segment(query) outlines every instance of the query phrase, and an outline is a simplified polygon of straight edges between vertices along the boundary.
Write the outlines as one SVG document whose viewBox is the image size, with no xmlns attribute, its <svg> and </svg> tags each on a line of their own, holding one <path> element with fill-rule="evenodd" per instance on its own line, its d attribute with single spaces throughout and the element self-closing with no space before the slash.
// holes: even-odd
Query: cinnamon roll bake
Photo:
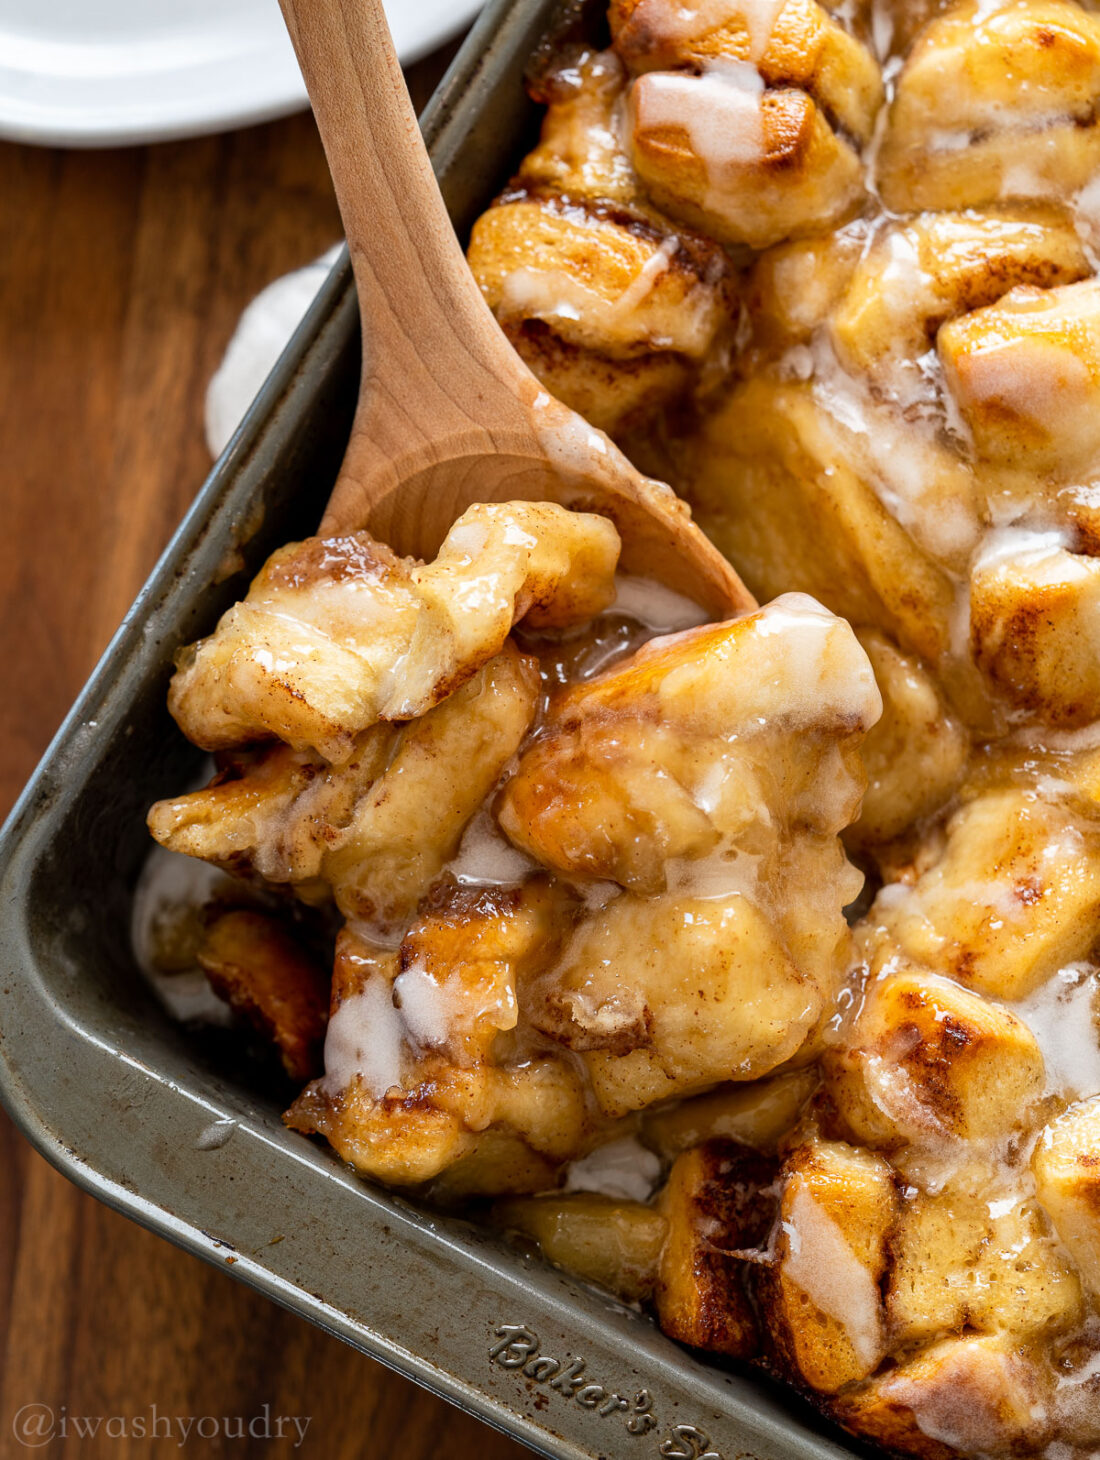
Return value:
<svg viewBox="0 0 1100 1460">
<path fill-rule="evenodd" d="M 764 606 L 718 624 L 661 586 L 622 575 L 611 522 L 544 503 L 476 506 L 457 522 L 430 565 L 401 559 L 363 533 L 287 546 L 175 672 L 170 707 L 187 736 L 217 757 L 212 782 L 153 807 L 149 826 L 161 846 L 211 865 L 205 908 L 189 920 L 153 889 L 142 903 L 154 963 L 204 968 L 215 990 L 273 1046 L 297 1092 L 286 1118 L 367 1176 L 476 1210 L 550 1260 L 652 1311 L 667 1334 L 695 1350 L 751 1362 L 790 1382 L 848 1430 L 905 1456 L 1087 1459 L 1100 1448 L 1100 8 L 1073 0 L 611 0 L 602 42 L 565 27 L 533 59 L 529 87 L 545 110 L 539 142 L 471 232 L 468 261 L 502 328 L 544 385 L 679 492 Z"/>
</svg>

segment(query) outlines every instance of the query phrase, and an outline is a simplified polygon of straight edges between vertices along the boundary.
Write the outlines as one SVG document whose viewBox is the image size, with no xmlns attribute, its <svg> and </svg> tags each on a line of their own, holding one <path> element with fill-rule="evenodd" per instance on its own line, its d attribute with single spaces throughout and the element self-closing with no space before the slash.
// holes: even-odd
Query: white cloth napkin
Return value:
<svg viewBox="0 0 1100 1460">
<path fill-rule="evenodd" d="M 339 243 L 310 265 L 279 278 L 263 290 L 245 309 L 218 368 L 208 384 L 205 405 L 205 435 L 212 457 L 219 456 L 262 386 L 274 364 L 324 282 L 339 252 Z"/>
</svg>

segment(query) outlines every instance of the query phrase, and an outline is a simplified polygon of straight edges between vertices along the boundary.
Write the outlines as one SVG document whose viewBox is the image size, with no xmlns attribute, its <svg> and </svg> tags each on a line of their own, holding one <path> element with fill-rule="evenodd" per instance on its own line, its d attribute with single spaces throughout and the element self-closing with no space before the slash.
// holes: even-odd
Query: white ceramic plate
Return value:
<svg viewBox="0 0 1100 1460">
<path fill-rule="evenodd" d="M 276 0 L 0 0 L 0 135 L 16 140 L 71 146 L 101 146 L 179 138 L 265 120 L 304 107 L 307 97 Z M 481 0 L 385 0 L 397 51 L 403 63 L 415 60 L 463 29 L 479 11 Z"/>
</svg>

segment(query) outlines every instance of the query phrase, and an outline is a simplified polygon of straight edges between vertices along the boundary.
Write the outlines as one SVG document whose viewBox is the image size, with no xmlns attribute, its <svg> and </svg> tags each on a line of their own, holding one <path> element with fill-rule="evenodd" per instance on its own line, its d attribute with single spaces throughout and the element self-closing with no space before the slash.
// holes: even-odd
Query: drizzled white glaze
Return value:
<svg viewBox="0 0 1100 1460">
<path fill-rule="evenodd" d="M 812 359 L 811 379 L 814 398 L 828 416 L 858 438 L 856 446 L 863 453 L 870 483 L 886 508 L 920 545 L 941 560 L 965 559 L 978 543 L 981 525 L 970 501 L 961 501 L 943 489 L 944 457 L 939 435 L 947 421 L 939 384 L 939 368 L 933 356 L 928 365 L 935 378 L 930 391 L 919 384 L 926 377 L 918 367 L 887 375 L 893 386 L 892 399 L 875 398 L 866 379 L 852 375 L 842 367 L 828 334 L 821 331 L 808 347 L 798 346 L 797 378 L 807 378 L 806 348 Z M 915 265 L 909 253 L 900 247 L 888 266 L 897 270 L 900 279 L 909 277 Z M 839 457 L 851 456 L 851 444 L 837 441 Z"/>
<path fill-rule="evenodd" d="M 461 884 L 473 886 L 511 886 L 520 884 L 535 868 L 534 862 L 505 838 L 488 808 L 482 808 L 467 827 L 456 855 L 445 869 Z"/>
<path fill-rule="evenodd" d="M 666 239 L 646 261 L 625 290 L 616 297 L 609 299 L 566 270 L 523 266 L 510 271 L 502 280 L 500 310 L 504 317 L 534 317 L 546 320 L 585 320 L 595 327 L 612 328 L 625 316 L 642 302 L 668 267 L 677 246 L 676 239 Z"/>
<path fill-rule="evenodd" d="M 880 1293 L 870 1270 L 859 1260 L 840 1227 L 807 1190 L 798 1189 L 783 1229 L 790 1247 L 783 1268 L 784 1276 L 800 1288 L 820 1311 L 841 1325 L 861 1363 L 872 1367 L 884 1353 L 884 1332 Z"/>
<path fill-rule="evenodd" d="M 660 1159 L 633 1136 L 609 1142 L 568 1165 L 564 1187 L 567 1192 L 592 1192 L 619 1199 L 640 1202 L 649 1201 L 660 1179 L 662 1169 Z"/>
<path fill-rule="evenodd" d="M 668 3 L 664 0 L 641 0 L 631 15 L 631 24 L 641 30 L 658 36 L 663 43 L 685 45 L 717 30 L 736 24 L 748 33 L 750 58 L 757 62 L 764 54 L 786 0 L 696 0 L 692 3 Z"/>
<path fill-rule="evenodd" d="M 611 610 L 627 615 L 658 635 L 676 632 L 707 622 L 707 614 L 698 604 L 653 579 L 619 573 L 616 578 L 616 598 Z"/>
<path fill-rule="evenodd" d="M 1010 564 L 1031 568 L 1053 558 L 1069 546 L 1071 535 L 1066 528 L 1035 529 L 1024 526 L 1011 525 L 986 532 L 973 561 L 972 572 L 976 574 L 997 569 Z"/>
<path fill-rule="evenodd" d="M 409 1039 L 422 1048 L 439 1047 L 449 1038 L 453 1026 L 464 1014 L 461 990 L 455 998 L 455 991 L 438 982 L 420 965 L 414 964 L 398 976 L 393 985 L 393 1003 L 400 1013 Z"/>
<path fill-rule="evenodd" d="M 329 1020 L 324 1047 L 325 1074 L 322 1083 L 323 1090 L 332 1097 L 339 1096 L 360 1078 L 375 1099 L 380 1100 L 392 1089 L 401 1087 L 404 1070 L 405 1022 L 393 1003 L 392 988 L 381 978 L 369 978 L 362 990 L 344 999 Z"/>
<path fill-rule="evenodd" d="M 227 1026 L 233 1021 L 229 1006 L 214 993 L 204 973 L 198 966 L 177 970 L 167 970 L 158 956 L 169 924 L 210 901 L 219 891 L 233 886 L 232 880 L 219 869 L 204 862 L 155 846 L 148 856 L 135 889 L 131 915 L 131 943 L 140 968 L 159 1001 L 173 1018 L 186 1022 L 192 1021 Z"/>
<path fill-rule="evenodd" d="M 1048 1092 L 1072 1101 L 1088 1098 L 1100 1093 L 1100 979 L 1095 968 L 1088 964 L 1072 964 L 1055 974 L 1026 999 L 1007 1006 L 1027 1024 L 1037 1041 L 1043 1054 Z"/>
<path fill-rule="evenodd" d="M 784 593 L 751 616 L 752 631 L 768 645 L 770 664 L 763 667 L 763 683 L 753 687 L 753 699 L 785 718 L 814 720 L 834 708 L 873 725 L 882 713 L 882 700 L 871 667 L 847 625 L 806 593 Z"/>
<path fill-rule="evenodd" d="M 653 72 L 640 77 L 632 89 L 630 101 L 634 130 L 645 132 L 660 129 L 679 129 L 687 133 L 693 153 L 704 164 L 711 192 L 717 191 L 733 172 L 757 165 L 763 156 L 765 145 L 762 104 L 765 86 L 756 68 L 747 62 L 712 63 L 702 75 L 673 72 Z"/>
</svg>

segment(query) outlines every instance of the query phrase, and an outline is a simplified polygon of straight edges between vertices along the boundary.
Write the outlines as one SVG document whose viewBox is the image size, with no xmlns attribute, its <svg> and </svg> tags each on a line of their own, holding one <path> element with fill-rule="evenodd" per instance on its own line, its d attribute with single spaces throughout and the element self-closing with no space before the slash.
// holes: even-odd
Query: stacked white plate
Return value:
<svg viewBox="0 0 1100 1460">
<path fill-rule="evenodd" d="M 275 0 L 0 0 L 0 136 L 23 141 L 73 146 L 102 146 L 177 138 L 263 121 L 306 105 L 304 85 Z M 387 0 L 387 12 L 400 60 L 412 62 L 462 30 L 476 15 L 482 0 Z"/>
</svg>

